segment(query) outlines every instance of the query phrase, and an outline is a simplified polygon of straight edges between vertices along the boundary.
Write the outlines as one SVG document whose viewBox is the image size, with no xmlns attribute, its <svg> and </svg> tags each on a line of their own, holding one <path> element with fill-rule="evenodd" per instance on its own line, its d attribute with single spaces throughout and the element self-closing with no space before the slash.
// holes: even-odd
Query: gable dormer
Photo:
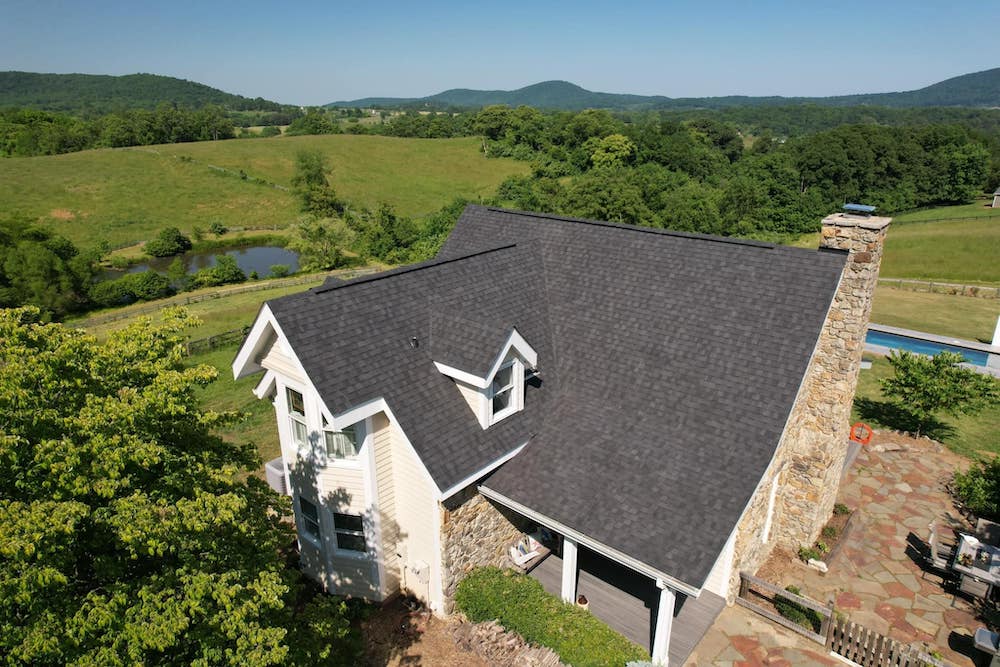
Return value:
<svg viewBox="0 0 1000 667">
<path fill-rule="evenodd" d="M 432 353 L 435 365 L 441 373 L 453 379 L 484 430 L 523 409 L 525 377 L 537 367 L 537 354 L 515 327 L 507 327 L 506 331 L 496 329 L 451 317 L 445 322 L 439 320 L 432 335 Z"/>
</svg>

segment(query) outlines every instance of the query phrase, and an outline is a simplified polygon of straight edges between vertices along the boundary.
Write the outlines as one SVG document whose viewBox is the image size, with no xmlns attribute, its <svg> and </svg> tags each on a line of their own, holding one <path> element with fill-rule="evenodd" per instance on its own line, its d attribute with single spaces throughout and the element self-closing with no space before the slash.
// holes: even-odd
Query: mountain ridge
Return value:
<svg viewBox="0 0 1000 667">
<path fill-rule="evenodd" d="M 211 104 L 234 110 L 277 111 L 287 106 L 258 97 L 250 98 L 226 92 L 208 85 L 180 78 L 144 73 L 121 75 L 36 73 L 10 70 L 0 72 L 0 106 L 26 107 L 55 112 L 97 114 L 127 109 L 153 109 L 161 103 L 197 108 Z"/>
<path fill-rule="evenodd" d="M 589 91 L 576 84 L 561 80 L 544 81 L 511 91 L 456 88 L 420 98 L 370 97 L 347 101 L 330 102 L 326 107 L 396 107 L 438 109 L 450 107 L 471 108 L 500 104 L 512 106 L 527 105 L 543 109 L 575 111 L 586 108 L 603 108 L 620 110 L 697 109 L 717 109 L 738 106 L 779 106 L 809 104 L 828 106 L 883 106 L 899 108 L 937 106 L 968 107 L 1000 107 L 1000 67 L 949 78 L 915 90 L 879 93 L 867 93 L 821 97 L 752 96 L 740 95 L 711 97 L 673 98 L 660 95 L 640 95 Z"/>
</svg>

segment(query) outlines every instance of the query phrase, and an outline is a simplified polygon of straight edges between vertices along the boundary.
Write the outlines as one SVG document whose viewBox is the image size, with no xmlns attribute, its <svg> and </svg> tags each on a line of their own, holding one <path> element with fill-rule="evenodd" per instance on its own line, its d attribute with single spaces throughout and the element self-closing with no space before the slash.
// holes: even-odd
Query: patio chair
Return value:
<svg viewBox="0 0 1000 667">
<path fill-rule="evenodd" d="M 958 591 L 979 599 L 986 599 L 989 594 L 990 588 L 990 583 L 979 580 L 971 576 L 963 574 L 959 582 Z"/>
<path fill-rule="evenodd" d="M 953 551 L 941 545 L 936 529 L 936 525 L 932 522 L 929 526 L 930 534 L 928 540 L 929 552 L 925 558 L 927 567 L 923 571 L 922 578 L 925 577 L 928 569 L 935 571 L 945 580 L 953 578 L 954 574 L 950 567 L 950 563 L 954 555 Z"/>
<path fill-rule="evenodd" d="M 993 546 L 1000 546 L 1000 524 L 986 519 L 978 519 L 976 526 L 976 531 L 978 539 L 984 543 Z"/>
</svg>

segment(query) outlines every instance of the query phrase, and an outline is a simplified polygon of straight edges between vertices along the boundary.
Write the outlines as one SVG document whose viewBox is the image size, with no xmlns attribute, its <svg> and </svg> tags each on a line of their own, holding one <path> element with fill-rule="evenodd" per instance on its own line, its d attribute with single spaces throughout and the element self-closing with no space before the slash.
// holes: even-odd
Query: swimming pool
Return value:
<svg viewBox="0 0 1000 667">
<path fill-rule="evenodd" d="M 869 329 L 866 335 L 865 342 L 869 344 L 894 349 L 900 349 L 931 356 L 945 350 L 956 352 L 964 356 L 967 361 L 973 365 L 986 367 L 989 359 L 989 354 L 982 351 L 891 333 Z"/>
</svg>

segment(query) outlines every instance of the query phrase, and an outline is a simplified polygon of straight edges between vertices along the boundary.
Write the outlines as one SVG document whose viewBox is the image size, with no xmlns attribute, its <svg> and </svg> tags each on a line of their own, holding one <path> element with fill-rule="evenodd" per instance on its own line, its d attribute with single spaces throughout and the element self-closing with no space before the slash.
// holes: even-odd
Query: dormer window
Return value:
<svg viewBox="0 0 1000 667">
<path fill-rule="evenodd" d="M 491 422 L 494 423 L 516 410 L 515 389 L 515 361 L 511 360 L 498 370 L 491 385 L 491 405 L 492 415 Z"/>
<path fill-rule="evenodd" d="M 465 370 L 438 360 L 434 362 L 438 370 L 455 381 L 460 393 L 476 416 L 482 428 L 486 429 L 523 409 L 526 369 L 535 369 L 537 362 L 537 353 L 515 329 L 511 328 L 505 341 L 498 347 L 488 343 L 483 348 L 482 360 L 478 366 L 466 358 L 463 365 L 477 371 Z M 453 329 L 442 328 L 435 339 L 444 351 L 450 349 L 446 343 L 454 333 Z M 490 339 L 487 331 L 485 340 Z"/>
</svg>

